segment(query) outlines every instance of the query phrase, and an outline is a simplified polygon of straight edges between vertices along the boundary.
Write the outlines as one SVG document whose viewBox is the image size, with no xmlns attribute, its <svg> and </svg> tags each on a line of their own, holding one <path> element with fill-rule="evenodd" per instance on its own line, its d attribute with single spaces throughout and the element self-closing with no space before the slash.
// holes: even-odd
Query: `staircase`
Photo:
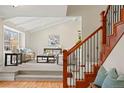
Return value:
<svg viewBox="0 0 124 93">
<path fill-rule="evenodd" d="M 93 82 L 97 74 L 97 72 L 100 67 L 105 61 L 107 57 L 108 57 L 112 50 L 120 39 L 124 33 L 124 6 L 122 5 L 109 5 L 106 10 L 101 12 L 102 24 L 100 27 L 89 36 L 85 39 L 78 43 L 70 49 L 68 50 L 64 50 L 63 53 L 63 87 L 66 88 L 74 88 L 72 87 L 80 88 L 84 88 L 88 87 L 91 82 Z"/>
<path fill-rule="evenodd" d="M 38 81 L 43 81 L 41 80 L 46 81 L 46 80 L 53 81 L 61 81 L 62 79 L 62 71 L 47 71 L 33 70 L 21 70 L 19 71 L 18 71 L 15 77 L 16 82 L 17 81 L 21 80 L 25 80 L 28 81 L 26 80 L 31 81 L 35 81 L 33 80 Z"/>
</svg>

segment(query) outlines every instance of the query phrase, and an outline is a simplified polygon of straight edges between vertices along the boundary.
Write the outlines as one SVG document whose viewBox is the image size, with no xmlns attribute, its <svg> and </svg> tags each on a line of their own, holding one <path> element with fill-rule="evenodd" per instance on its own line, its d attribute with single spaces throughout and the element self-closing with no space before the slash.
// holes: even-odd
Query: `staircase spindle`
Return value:
<svg viewBox="0 0 124 93">
<path fill-rule="evenodd" d="M 87 61 L 87 67 L 86 65 L 88 74 L 89 72 L 89 39 L 87 42 L 87 59 L 86 63 Z"/>
<path fill-rule="evenodd" d="M 72 75 L 71 66 L 71 54 L 69 57 L 69 63 L 70 67 L 69 71 Z M 72 85 L 71 86 L 72 82 L 71 84 L 71 78 L 73 77 L 69 77 L 70 79 L 70 88 Z"/>
<path fill-rule="evenodd" d="M 121 11 L 120 5 L 118 5 L 118 21 L 120 21 L 120 9 Z"/>
<path fill-rule="evenodd" d="M 113 18 L 114 14 L 113 11 L 114 13 L 113 8 L 111 5 L 111 20 L 112 32 L 113 34 L 114 27 L 113 29 L 114 23 L 114 19 Z"/>
<path fill-rule="evenodd" d="M 81 66 L 80 57 L 80 46 L 79 49 L 79 58 L 78 56 L 79 60 L 79 66 L 78 64 L 79 73 L 79 81 L 81 77 L 80 78 L 81 74 L 80 76 L 80 64 Z"/>
<path fill-rule="evenodd" d="M 115 24 L 117 21 L 117 8 L 115 4 Z"/>
<path fill-rule="evenodd" d="M 77 58 L 77 49 L 76 51 L 76 59 L 75 57 L 76 63 L 76 69 L 77 71 L 77 63 L 78 65 Z M 78 74 L 76 71 L 76 80 L 78 79 L 78 76 L 77 78 Z"/>
<path fill-rule="evenodd" d="M 92 38 L 91 36 L 90 43 L 90 71 L 92 74 Z"/>
<path fill-rule="evenodd" d="M 84 44 L 84 63 L 85 67 L 84 71 L 86 72 L 86 41 Z"/>
<path fill-rule="evenodd" d="M 82 64 L 80 65 L 82 65 L 81 69 L 82 67 L 81 71 L 82 69 L 81 73 L 83 73 L 84 63 L 84 55 L 83 51 L 84 53 L 83 48 L 83 44 L 82 46 Z M 82 80 L 84 78 L 83 74 L 82 76 Z"/>
<path fill-rule="evenodd" d="M 73 75 L 72 80 L 73 78 L 72 83 L 72 87 L 74 87 L 75 83 L 74 85 L 75 76 L 73 71 Z M 73 65 L 73 70 L 75 70 L 75 65 Z"/>
<path fill-rule="evenodd" d="M 111 35 L 111 25 L 110 20 L 111 22 L 110 18 L 111 20 L 110 15 L 110 11 L 109 9 L 108 16 L 108 36 Z"/>
<path fill-rule="evenodd" d="M 110 36 L 111 34 L 111 22 L 110 18 L 111 20 L 110 11 L 109 9 L 108 16 L 108 28 L 107 32 L 108 30 L 108 35 L 106 36 Z M 109 38 L 110 37 L 106 37 L 108 38 L 108 42 L 107 40 L 108 43 L 108 47 L 110 45 Z"/>
<path fill-rule="evenodd" d="M 116 19 L 115 16 L 115 6 L 111 6 L 113 7 L 113 20 L 114 18 L 113 22 L 114 24 Z"/>
<path fill-rule="evenodd" d="M 95 34 L 93 39 L 94 43 L 94 65 L 96 63 L 95 60 Z"/>
<path fill-rule="evenodd" d="M 93 73 L 93 67 L 92 67 L 94 63 L 93 60 L 94 62 L 93 57 L 93 36 L 91 39 L 91 66 L 92 64 L 91 68 Z"/>
<path fill-rule="evenodd" d="M 110 35 L 114 34 L 113 33 L 112 28 L 112 17 L 111 6 L 110 8 L 110 12 L 109 10 L 110 16 Z"/>
<path fill-rule="evenodd" d="M 97 35 L 97 46 L 96 44 L 97 48 L 96 46 L 97 50 L 97 66 L 99 64 L 98 61 L 99 57 L 98 59 L 98 51 L 99 47 L 98 44 L 99 46 L 98 41 L 98 32 Z"/>
<path fill-rule="evenodd" d="M 116 9 L 116 15 L 117 19 L 116 22 L 120 21 L 119 20 L 118 10 L 119 8 L 117 4 Z"/>
<path fill-rule="evenodd" d="M 115 24 L 117 21 L 117 8 L 115 4 Z"/>
</svg>

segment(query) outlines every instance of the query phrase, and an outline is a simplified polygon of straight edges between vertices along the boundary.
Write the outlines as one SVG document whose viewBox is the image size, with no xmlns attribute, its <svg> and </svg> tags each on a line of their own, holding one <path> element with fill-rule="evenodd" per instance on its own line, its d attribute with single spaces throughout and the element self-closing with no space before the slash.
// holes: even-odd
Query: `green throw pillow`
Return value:
<svg viewBox="0 0 124 93">
<path fill-rule="evenodd" d="M 106 79 L 107 73 L 107 72 L 103 66 L 101 66 L 97 74 L 95 81 L 92 83 L 98 86 L 102 87 L 102 85 L 104 81 L 105 77 Z"/>
<path fill-rule="evenodd" d="M 124 88 L 124 80 L 122 80 L 122 77 L 120 81 L 118 78 L 118 74 L 115 68 L 114 68 L 109 71 L 107 76 L 103 83 L 102 88 Z"/>
<path fill-rule="evenodd" d="M 117 79 L 118 80 L 124 80 L 124 73 L 123 75 L 119 75 Z"/>
<path fill-rule="evenodd" d="M 108 72 L 108 76 L 109 76 L 114 79 L 117 79 L 118 78 L 118 74 L 116 68 L 114 68 L 110 69 L 110 71 Z"/>
</svg>

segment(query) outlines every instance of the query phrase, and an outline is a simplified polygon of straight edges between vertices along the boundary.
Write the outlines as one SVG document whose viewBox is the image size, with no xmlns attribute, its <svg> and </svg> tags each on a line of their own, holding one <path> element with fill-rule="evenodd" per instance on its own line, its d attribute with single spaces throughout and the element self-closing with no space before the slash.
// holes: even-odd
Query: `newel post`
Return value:
<svg viewBox="0 0 124 93">
<path fill-rule="evenodd" d="M 120 19 L 123 23 L 124 21 L 124 8 L 121 9 Z"/>
<path fill-rule="evenodd" d="M 67 82 L 67 50 L 63 50 L 63 88 L 67 88 L 68 87 Z"/>
<path fill-rule="evenodd" d="M 106 35 L 107 37 L 106 32 L 106 20 L 105 11 L 101 12 L 100 16 L 101 14 L 102 24 L 102 44 L 106 44 Z"/>
</svg>

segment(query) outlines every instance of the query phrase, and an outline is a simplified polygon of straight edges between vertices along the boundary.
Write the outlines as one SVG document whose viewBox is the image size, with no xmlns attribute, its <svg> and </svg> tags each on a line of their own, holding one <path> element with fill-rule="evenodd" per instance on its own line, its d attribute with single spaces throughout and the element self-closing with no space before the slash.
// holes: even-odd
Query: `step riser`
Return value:
<svg viewBox="0 0 124 93">
<path fill-rule="evenodd" d="M 22 77 L 24 78 L 20 77 L 22 78 L 19 77 L 14 80 L 19 81 L 62 81 L 62 78 L 34 78 L 36 77 L 32 78 L 26 77 L 27 78 Z"/>
<path fill-rule="evenodd" d="M 61 71 L 19 71 L 17 75 L 62 75 L 64 73 Z"/>
<path fill-rule="evenodd" d="M 18 71 L 18 73 L 16 75 L 15 80 L 17 81 L 21 81 L 19 80 L 24 81 L 62 81 L 62 75 L 63 75 L 62 71 L 29 71 L 25 70 L 27 71 L 23 70 L 25 71 Z"/>
</svg>

